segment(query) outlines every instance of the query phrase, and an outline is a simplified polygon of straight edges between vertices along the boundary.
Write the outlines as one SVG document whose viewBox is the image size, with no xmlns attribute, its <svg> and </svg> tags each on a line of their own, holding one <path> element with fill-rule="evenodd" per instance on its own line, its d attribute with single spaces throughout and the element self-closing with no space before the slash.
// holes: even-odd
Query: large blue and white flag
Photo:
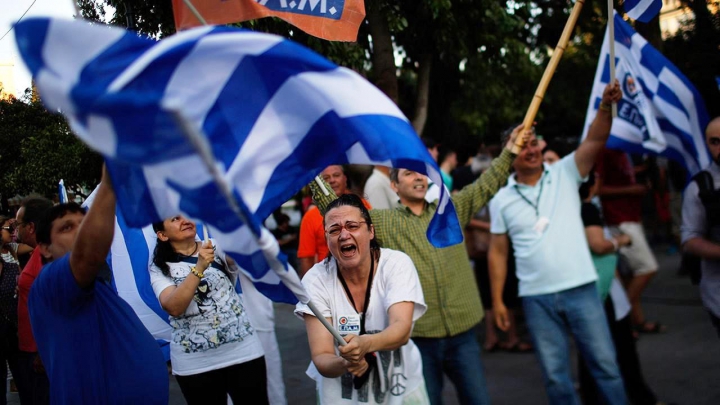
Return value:
<svg viewBox="0 0 720 405">
<path fill-rule="evenodd" d="M 618 115 L 614 118 L 607 147 L 639 154 L 649 153 L 666 157 L 682 163 L 691 175 L 703 168 L 710 162 L 710 156 L 704 142 L 704 132 L 709 120 L 702 98 L 690 81 L 668 60 L 615 13 L 615 38 L 616 76 L 621 85 L 623 97 L 617 105 Z M 602 93 L 610 78 L 608 32 L 605 36 L 587 112 L 583 137 L 585 137 L 600 104 Z"/>
<path fill-rule="evenodd" d="M 662 7 L 662 0 L 625 0 L 623 6 L 628 16 L 634 20 L 646 23 L 648 22 L 658 15 Z"/>
<path fill-rule="evenodd" d="M 302 294 L 295 273 L 278 271 L 278 260 L 284 260 L 272 235 L 258 224 L 330 164 L 360 163 L 408 168 L 426 174 L 440 185 L 440 171 L 403 114 L 386 96 L 356 73 L 335 65 L 316 54 L 281 37 L 224 27 L 204 27 L 186 31 L 158 42 L 121 29 L 83 22 L 43 19 L 28 19 L 15 26 L 18 46 L 34 77 L 46 107 L 63 112 L 76 135 L 105 156 L 121 208 L 129 226 L 140 227 L 180 212 L 209 226 L 220 246 L 242 266 L 258 284 L 278 285 L 280 278 L 297 294 Z M 449 197 L 443 189 L 438 209 L 428 229 L 428 239 L 439 248 L 461 242 L 462 232 Z M 173 118 L 177 111 L 204 135 L 222 180 L 218 183 Z M 247 221 L 241 221 L 221 192 L 226 185 Z M 274 300 L 293 302 L 289 296 L 267 295 Z"/>
</svg>

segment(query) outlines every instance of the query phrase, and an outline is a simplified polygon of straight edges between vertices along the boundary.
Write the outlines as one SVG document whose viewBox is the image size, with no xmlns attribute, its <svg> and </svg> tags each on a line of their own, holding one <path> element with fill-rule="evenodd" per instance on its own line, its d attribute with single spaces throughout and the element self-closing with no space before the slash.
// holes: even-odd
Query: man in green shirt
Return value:
<svg viewBox="0 0 720 405">
<path fill-rule="evenodd" d="M 455 386 L 462 404 L 488 404 L 489 399 L 480 357 L 480 349 L 473 329 L 483 318 L 483 310 L 475 279 L 464 244 L 460 243 L 446 248 L 434 248 L 425 237 L 428 226 L 437 208 L 437 200 L 429 203 L 425 200 L 428 184 L 427 176 L 405 169 L 392 169 L 390 174 L 392 187 L 397 192 L 401 205 L 393 209 L 370 210 L 376 236 L 381 246 L 402 251 L 411 257 L 417 269 L 428 309 L 424 316 L 415 323 L 412 339 L 421 351 L 424 377 L 432 405 L 442 404 L 443 373 L 447 374 Z M 474 214 L 481 209 L 506 182 L 511 164 L 516 156 L 510 151 L 517 136 L 523 129 L 520 125 L 514 131 L 504 150 L 480 178 L 453 196 L 452 200 L 461 226 L 467 225 Z M 336 198 L 335 193 L 324 194 L 314 181 L 310 186 L 317 205 L 321 212 Z M 529 130 L 524 136 L 530 136 Z"/>
</svg>

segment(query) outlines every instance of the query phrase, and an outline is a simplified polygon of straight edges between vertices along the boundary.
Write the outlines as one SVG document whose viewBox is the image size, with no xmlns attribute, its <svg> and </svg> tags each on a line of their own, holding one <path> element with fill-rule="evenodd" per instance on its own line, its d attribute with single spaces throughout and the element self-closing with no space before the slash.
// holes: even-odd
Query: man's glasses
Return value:
<svg viewBox="0 0 720 405">
<path fill-rule="evenodd" d="M 356 221 L 349 221 L 342 225 L 335 225 L 330 228 L 326 230 L 326 233 L 331 236 L 338 236 L 341 232 L 343 228 L 349 232 L 353 232 L 358 230 L 362 224 L 366 223 L 366 221 L 354 222 Z"/>
</svg>

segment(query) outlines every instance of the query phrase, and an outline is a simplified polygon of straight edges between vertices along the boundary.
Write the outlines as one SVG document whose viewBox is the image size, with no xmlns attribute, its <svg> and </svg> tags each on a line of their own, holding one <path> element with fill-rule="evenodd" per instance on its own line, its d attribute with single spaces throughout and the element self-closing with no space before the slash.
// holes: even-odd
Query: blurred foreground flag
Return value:
<svg viewBox="0 0 720 405">
<path fill-rule="evenodd" d="M 625 0 L 623 6 L 628 16 L 634 20 L 646 23 L 648 22 L 658 15 L 662 7 L 662 0 Z"/>
<path fill-rule="evenodd" d="M 129 226 L 138 227 L 181 213 L 208 226 L 220 246 L 246 270 L 259 291 L 275 301 L 290 302 L 307 299 L 295 271 L 286 271 L 286 261 L 272 235 L 259 224 L 330 164 L 374 164 L 406 168 L 426 174 L 435 182 L 442 183 L 438 167 L 411 126 L 394 103 L 357 73 L 337 66 L 305 48 L 277 36 L 223 27 L 204 27 L 186 31 L 158 42 L 118 28 L 78 21 L 39 18 L 25 20 L 14 27 L 19 48 L 34 77 L 48 109 L 62 112 L 78 137 L 105 156 L 122 213 Z M 427 231 L 429 241 L 439 248 L 462 242 L 462 232 L 448 193 L 443 188 L 435 215 Z M 212 162 L 212 172 L 175 120 L 178 113 L 200 134 Z"/>
<path fill-rule="evenodd" d="M 684 164 L 691 176 L 709 163 L 710 156 L 705 145 L 704 132 L 709 120 L 703 100 L 692 84 L 676 67 L 619 17 L 615 14 L 615 37 L 616 75 L 623 92 L 623 99 L 617 104 L 618 116 L 614 119 L 607 147 L 614 149 L 619 149 L 638 154 L 648 153 L 664 156 Z M 583 135 L 584 139 L 600 103 L 602 92 L 610 77 L 608 35 L 607 30 L 605 36 L 587 112 Z"/>
<path fill-rule="evenodd" d="M 340 41 L 353 42 L 357 41 L 358 29 L 365 16 L 364 0 L 202 0 L 191 0 L 192 4 L 207 23 L 221 25 L 268 17 L 277 17 L 293 25 L 311 35 L 331 41 Z M 172 0 L 175 24 L 178 31 L 197 26 L 203 25 L 190 10 L 183 0 Z"/>
</svg>

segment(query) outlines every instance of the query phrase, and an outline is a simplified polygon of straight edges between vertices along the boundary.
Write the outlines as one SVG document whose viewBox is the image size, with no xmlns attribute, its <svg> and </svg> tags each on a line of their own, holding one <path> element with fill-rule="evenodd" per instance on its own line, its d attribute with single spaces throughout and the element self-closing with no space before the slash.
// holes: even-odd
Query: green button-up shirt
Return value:
<svg viewBox="0 0 720 405">
<path fill-rule="evenodd" d="M 483 310 L 474 274 L 464 244 L 460 243 L 446 248 L 436 248 L 429 243 L 426 236 L 428 226 L 437 208 L 437 201 L 425 205 L 423 212 L 416 216 L 409 208 L 403 205 L 393 209 L 375 209 L 370 211 L 377 239 L 381 246 L 402 251 L 409 255 L 416 266 L 427 306 L 427 311 L 415 324 L 412 337 L 439 338 L 453 336 L 468 330 L 480 322 L 483 316 Z M 514 155 L 504 149 L 500 156 L 494 160 L 490 167 L 479 179 L 456 194 L 452 198 L 461 226 L 466 226 L 474 214 L 481 209 L 506 182 Z M 330 195 L 324 195 L 313 181 L 310 186 L 313 192 L 313 196 L 321 212 L 336 198 L 329 185 L 325 185 Z"/>
</svg>

